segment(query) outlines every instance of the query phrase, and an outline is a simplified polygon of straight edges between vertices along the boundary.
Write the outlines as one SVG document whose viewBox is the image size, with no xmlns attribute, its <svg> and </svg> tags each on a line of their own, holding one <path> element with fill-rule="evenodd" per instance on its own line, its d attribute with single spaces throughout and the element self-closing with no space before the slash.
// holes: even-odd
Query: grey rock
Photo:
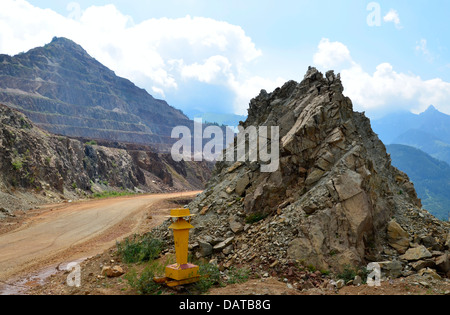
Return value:
<svg viewBox="0 0 450 315">
<path fill-rule="evenodd" d="M 381 268 L 381 271 L 382 277 L 399 278 L 402 274 L 403 268 L 403 264 L 399 261 L 386 261 L 382 262 L 378 262 Z"/>
<path fill-rule="evenodd" d="M 231 237 L 225 240 L 226 241 L 221 242 L 213 247 L 214 250 L 219 251 L 223 250 L 225 248 L 233 242 L 234 238 L 235 237 Z"/>
<path fill-rule="evenodd" d="M 436 259 L 436 266 L 437 270 L 445 274 L 448 274 L 450 271 L 450 254 L 444 254 Z"/>
<path fill-rule="evenodd" d="M 199 242 L 200 253 L 201 257 L 207 257 L 211 255 L 212 255 L 213 251 L 213 247 L 210 243 L 204 242 Z"/>
<path fill-rule="evenodd" d="M 404 255 L 400 256 L 401 259 L 409 261 L 417 261 L 426 258 L 431 258 L 432 254 L 422 245 L 414 248 L 410 248 Z"/>
<path fill-rule="evenodd" d="M 409 247 L 410 241 L 409 234 L 394 220 L 388 224 L 388 231 L 387 229 L 388 239 L 389 245 L 396 249 L 397 250 L 399 254 L 404 254 Z"/>
</svg>

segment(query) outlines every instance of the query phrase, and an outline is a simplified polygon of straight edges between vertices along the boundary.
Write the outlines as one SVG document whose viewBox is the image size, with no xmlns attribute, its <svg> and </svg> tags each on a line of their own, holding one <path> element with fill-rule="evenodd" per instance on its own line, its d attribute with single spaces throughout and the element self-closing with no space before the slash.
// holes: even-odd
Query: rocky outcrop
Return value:
<svg viewBox="0 0 450 315">
<path fill-rule="evenodd" d="M 210 164 L 203 162 L 174 162 L 169 155 L 155 153 L 149 147 L 105 142 L 101 144 L 93 141 L 82 141 L 61 136 L 55 136 L 37 127 L 23 114 L 4 105 L 0 105 L 0 205 L 9 210 L 28 209 L 22 201 L 27 199 L 32 203 L 51 200 L 77 199 L 87 197 L 93 194 L 111 191 L 122 192 L 164 192 L 202 189 L 204 184 L 210 175 Z"/>
<path fill-rule="evenodd" d="M 217 164 L 212 178 L 204 192 L 188 206 L 197 215 L 193 223 L 195 227 L 191 242 L 212 240 L 216 242 L 230 241 L 231 249 L 215 248 L 214 255 L 226 266 L 237 264 L 252 264 L 265 268 L 281 268 L 296 261 L 321 270 L 341 270 L 345 265 L 366 266 L 368 262 L 385 262 L 384 265 L 395 266 L 395 274 L 399 274 L 398 269 L 409 264 L 407 260 L 401 263 L 387 264 L 392 261 L 400 261 L 399 255 L 405 253 L 412 245 L 416 246 L 429 235 L 435 240 L 437 248 L 443 248 L 448 230 L 448 223 L 440 222 L 421 208 L 421 204 L 407 175 L 394 168 L 383 144 L 372 130 L 369 119 L 362 113 L 353 112 L 351 100 L 343 95 L 343 87 L 339 76 L 330 71 L 324 75 L 311 67 L 301 83 L 290 81 L 270 94 L 264 91 L 250 102 L 249 117 L 242 127 L 257 126 L 280 126 L 280 163 L 277 171 L 270 173 L 262 173 L 259 162 L 221 162 Z M 159 230 L 163 234 L 166 227 L 162 226 Z"/>
</svg>

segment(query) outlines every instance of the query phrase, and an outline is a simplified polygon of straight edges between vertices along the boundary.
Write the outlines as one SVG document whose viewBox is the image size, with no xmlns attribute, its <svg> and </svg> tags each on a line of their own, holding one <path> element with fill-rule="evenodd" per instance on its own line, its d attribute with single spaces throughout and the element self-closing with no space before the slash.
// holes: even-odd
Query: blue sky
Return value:
<svg viewBox="0 0 450 315">
<path fill-rule="evenodd" d="M 53 36 L 65 36 L 79 43 L 92 55 L 120 75 L 128 78 L 157 98 L 164 98 L 172 105 L 186 112 L 193 110 L 245 114 L 250 98 L 256 96 L 260 89 L 272 90 L 290 79 L 300 81 L 310 64 L 324 71 L 331 69 L 341 72 L 347 95 L 353 99 L 355 110 L 366 111 L 370 117 L 378 117 L 392 111 L 405 110 L 421 112 L 431 104 L 450 115 L 450 56 L 448 40 L 450 1 L 393 0 L 387 1 L 339 0 L 330 1 L 268 0 L 220 0 L 127 0 L 68 1 L 60 0 L 2 0 L 0 4 L 0 53 L 14 54 L 49 42 Z M 369 25 L 368 16 L 378 18 L 380 23 Z"/>
</svg>

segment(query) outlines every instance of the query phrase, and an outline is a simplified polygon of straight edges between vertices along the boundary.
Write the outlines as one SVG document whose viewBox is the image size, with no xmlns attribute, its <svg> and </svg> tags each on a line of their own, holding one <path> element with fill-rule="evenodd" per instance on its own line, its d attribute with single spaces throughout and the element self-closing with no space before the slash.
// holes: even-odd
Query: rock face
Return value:
<svg viewBox="0 0 450 315">
<path fill-rule="evenodd" d="M 32 195 L 58 200 L 83 198 L 95 192 L 112 191 L 147 192 L 164 192 L 202 189 L 205 181 L 210 177 L 210 169 L 208 163 L 186 162 L 175 163 L 168 155 L 155 153 L 147 147 L 137 147 L 130 145 L 103 146 L 93 142 L 84 142 L 74 139 L 50 134 L 37 127 L 22 113 L 0 104 L 0 205 L 11 210 L 24 209 L 21 194 L 28 197 Z"/>
<path fill-rule="evenodd" d="M 13 57 L 6 55 L 0 55 L 0 102 L 17 109 L 24 113 L 38 126 L 52 133 L 73 137 L 83 137 L 123 142 L 145 144 L 161 150 L 167 150 L 173 142 L 171 135 L 172 128 L 176 126 L 190 126 L 194 124 L 182 112 L 168 105 L 165 101 L 156 99 L 129 81 L 120 77 L 93 58 L 80 46 L 65 38 L 54 38 L 50 44 Z"/>
<path fill-rule="evenodd" d="M 205 206 L 209 209 L 194 219 L 193 224 L 196 228 L 192 234 L 193 240 L 207 236 L 232 241 L 233 251 L 219 252 L 226 244 L 215 245 L 218 259 L 227 266 L 236 263 L 250 263 L 268 267 L 278 260 L 280 267 L 291 261 L 297 261 L 323 269 L 341 270 L 346 265 L 364 265 L 371 261 L 391 261 L 398 258 L 398 252 L 405 252 L 409 247 L 406 240 L 418 234 L 432 234 L 443 247 L 448 230 L 448 224 L 440 222 L 421 209 L 421 204 L 407 175 L 393 167 L 384 145 L 372 131 L 369 120 L 361 113 L 354 112 L 351 100 L 343 95 L 343 87 L 339 76 L 330 71 L 325 76 L 314 68 L 310 68 L 301 83 L 291 81 L 269 94 L 264 90 L 250 102 L 249 117 L 242 127 L 257 126 L 280 126 L 280 166 L 276 172 L 268 173 L 261 172 L 259 162 L 218 162 L 206 190 L 189 205 L 192 212 L 199 213 Z M 394 217 L 398 226 L 388 225 Z M 162 226 L 159 231 L 164 231 L 167 226 Z M 244 228 L 237 228 L 239 222 Z"/>
</svg>

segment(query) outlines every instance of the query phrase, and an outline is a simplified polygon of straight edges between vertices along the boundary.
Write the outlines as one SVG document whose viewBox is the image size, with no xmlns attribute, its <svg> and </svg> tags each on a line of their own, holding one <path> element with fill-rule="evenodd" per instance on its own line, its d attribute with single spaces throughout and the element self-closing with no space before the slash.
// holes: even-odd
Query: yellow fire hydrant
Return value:
<svg viewBox="0 0 450 315">
<path fill-rule="evenodd" d="M 195 228 L 190 224 L 192 216 L 189 209 L 182 209 L 175 209 L 171 210 L 171 215 L 168 217 L 172 219 L 172 223 L 168 228 L 173 230 L 177 263 L 172 265 L 166 266 L 165 273 L 166 278 L 159 279 L 155 279 L 156 282 L 165 283 L 170 287 L 197 282 L 200 278 L 198 273 L 199 267 L 195 265 L 188 263 L 188 253 L 189 231 L 190 229 Z M 188 217 L 188 221 L 184 219 Z"/>
</svg>

